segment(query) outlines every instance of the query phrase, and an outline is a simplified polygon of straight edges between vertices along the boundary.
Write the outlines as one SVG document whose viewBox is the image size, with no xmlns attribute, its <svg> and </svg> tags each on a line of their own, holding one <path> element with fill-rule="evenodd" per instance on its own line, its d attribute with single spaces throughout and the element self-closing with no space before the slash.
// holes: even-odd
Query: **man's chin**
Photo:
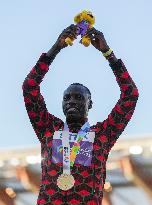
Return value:
<svg viewBox="0 0 152 205">
<path fill-rule="evenodd" d="M 70 113 L 66 115 L 66 121 L 69 122 L 79 122 L 80 121 L 82 117 L 79 115 L 74 113 Z"/>
</svg>

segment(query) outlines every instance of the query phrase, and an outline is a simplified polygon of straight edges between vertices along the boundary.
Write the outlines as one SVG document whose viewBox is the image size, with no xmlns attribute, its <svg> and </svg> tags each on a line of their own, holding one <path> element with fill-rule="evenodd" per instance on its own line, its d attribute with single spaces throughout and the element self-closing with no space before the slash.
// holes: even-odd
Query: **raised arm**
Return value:
<svg viewBox="0 0 152 205">
<path fill-rule="evenodd" d="M 98 136 L 97 143 L 101 145 L 103 145 L 104 144 L 107 149 L 107 153 L 110 153 L 109 152 L 116 141 L 127 125 L 132 116 L 139 96 L 137 87 L 129 74 L 124 64 L 121 59 L 117 59 L 113 52 L 111 52 L 111 54 L 107 57 L 106 57 L 109 62 L 109 64 L 116 78 L 116 80 L 120 88 L 121 94 L 120 93 L 120 98 L 108 116 L 107 119 L 102 122 L 98 122 L 96 126 L 99 133 Z M 89 37 L 91 38 L 92 44 L 94 47 L 103 53 L 106 53 L 109 49 L 109 48 L 102 32 L 98 31 L 94 28 L 88 32 Z"/>
<path fill-rule="evenodd" d="M 40 84 L 42 81 L 45 75 L 48 71 L 49 67 L 56 56 L 63 48 L 67 47 L 67 45 L 65 42 L 65 38 L 68 36 L 75 38 L 75 27 L 76 26 L 72 25 L 63 30 L 63 31 L 58 38 L 56 42 L 48 52 L 42 54 L 36 64 L 29 73 L 25 79 L 22 86 L 25 105 L 30 121 L 37 136 L 40 142 L 44 142 L 45 138 L 44 137 L 50 130 L 53 135 L 53 131 L 58 128 L 62 124 L 62 120 L 61 120 L 48 112 L 44 99 L 40 91 Z"/>
</svg>

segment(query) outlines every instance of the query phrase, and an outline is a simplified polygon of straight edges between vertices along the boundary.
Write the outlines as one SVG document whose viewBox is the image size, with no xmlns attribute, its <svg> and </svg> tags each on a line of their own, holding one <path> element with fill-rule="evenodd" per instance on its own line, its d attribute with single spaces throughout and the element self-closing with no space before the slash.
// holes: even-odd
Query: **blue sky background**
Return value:
<svg viewBox="0 0 152 205">
<path fill-rule="evenodd" d="M 106 39 L 109 45 L 114 51 L 117 57 L 122 59 L 139 90 L 140 95 L 134 115 L 120 138 L 126 138 L 141 137 L 145 134 L 152 134 L 151 120 L 152 112 L 152 91 L 151 79 L 152 71 L 151 65 L 152 31 L 151 21 L 152 19 L 152 0 L 130 0 L 124 1 L 118 0 L 112 1 L 92 0 L 94 1 L 84 0 L 73 1 L 69 0 L 63 1 L 58 0 L 54 1 L 48 0 L 43 1 L 37 0 L 33 0 L 21 1 L 17 0 L 11 1 L 6 0 L 0 2 L 0 49 L 1 63 L 0 72 L 1 76 L 0 85 L 1 96 L 0 105 L 0 148 L 4 147 L 39 144 L 38 140 L 28 118 L 24 104 L 21 86 L 25 78 L 35 64 L 42 52 L 47 52 L 55 42 L 61 31 L 73 22 L 73 18 L 76 14 L 85 9 L 90 10 L 94 13 L 96 20 L 95 28 L 103 32 Z M 79 82 L 87 86 L 91 91 L 94 104 L 92 109 L 89 114 L 89 120 L 91 124 L 104 120 L 110 112 L 119 98 L 120 92 L 113 73 L 110 68 L 108 63 L 104 58 L 101 53 L 92 46 L 87 48 L 78 43 L 80 38 L 77 39 L 72 47 L 68 47 L 60 52 L 52 64 L 41 85 L 41 93 L 43 94 L 49 112 L 65 120 L 62 111 L 61 103 L 63 92 L 70 83 Z"/>
</svg>

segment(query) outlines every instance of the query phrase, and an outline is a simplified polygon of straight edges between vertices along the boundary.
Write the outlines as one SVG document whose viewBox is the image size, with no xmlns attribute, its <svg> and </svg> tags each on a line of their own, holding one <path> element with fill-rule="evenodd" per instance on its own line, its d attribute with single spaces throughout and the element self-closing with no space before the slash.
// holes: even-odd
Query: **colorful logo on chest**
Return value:
<svg viewBox="0 0 152 205">
<path fill-rule="evenodd" d="M 77 154 L 75 161 L 75 164 L 80 164 L 84 166 L 89 166 L 91 165 L 92 155 L 93 145 L 95 134 L 95 132 L 88 132 L 84 137 L 82 141 L 80 143 L 80 149 Z M 62 137 L 62 131 L 56 131 L 53 136 L 52 145 L 52 162 L 54 163 L 63 162 L 63 154 Z M 75 141 L 77 137 L 77 134 L 75 133 L 70 133 L 69 137 L 70 149 L 71 152 L 72 147 L 73 146 Z"/>
</svg>

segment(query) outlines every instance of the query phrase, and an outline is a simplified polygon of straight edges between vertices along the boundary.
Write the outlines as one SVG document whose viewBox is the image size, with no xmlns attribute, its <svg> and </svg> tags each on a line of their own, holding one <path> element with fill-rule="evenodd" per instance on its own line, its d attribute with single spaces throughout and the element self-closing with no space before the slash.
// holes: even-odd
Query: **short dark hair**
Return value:
<svg viewBox="0 0 152 205">
<path fill-rule="evenodd" d="M 70 84 L 70 86 L 75 85 L 81 86 L 86 89 L 86 90 L 90 97 L 91 99 L 91 93 L 89 89 L 85 86 L 83 84 L 77 83 L 74 83 Z"/>
</svg>

